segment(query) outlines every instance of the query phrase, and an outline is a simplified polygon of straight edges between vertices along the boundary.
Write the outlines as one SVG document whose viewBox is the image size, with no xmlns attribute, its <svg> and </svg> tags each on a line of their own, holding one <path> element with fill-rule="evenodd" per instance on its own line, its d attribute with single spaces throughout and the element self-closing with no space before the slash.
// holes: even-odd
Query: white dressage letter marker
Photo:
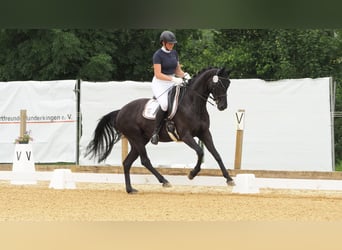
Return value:
<svg viewBox="0 0 342 250">
<path fill-rule="evenodd" d="M 245 116 L 245 110 L 239 110 L 235 113 L 237 125 L 237 130 L 244 130 Z"/>
<path fill-rule="evenodd" d="M 31 144 L 16 144 L 15 147 L 13 159 L 12 172 L 13 178 L 12 176 L 11 184 L 23 185 L 24 184 L 37 184 L 37 181 L 35 177 L 35 166 L 34 159 L 32 151 L 32 147 Z"/>
</svg>

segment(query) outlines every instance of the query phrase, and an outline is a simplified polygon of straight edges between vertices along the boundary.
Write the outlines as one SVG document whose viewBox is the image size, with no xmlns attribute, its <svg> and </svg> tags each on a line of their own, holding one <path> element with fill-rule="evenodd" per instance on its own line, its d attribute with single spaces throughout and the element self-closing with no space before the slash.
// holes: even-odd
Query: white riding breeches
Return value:
<svg viewBox="0 0 342 250">
<path fill-rule="evenodd" d="M 168 105 L 168 94 L 174 84 L 174 82 L 170 81 L 160 80 L 155 77 L 153 77 L 152 84 L 152 91 L 159 104 L 160 104 L 161 108 L 163 111 L 167 111 Z"/>
</svg>

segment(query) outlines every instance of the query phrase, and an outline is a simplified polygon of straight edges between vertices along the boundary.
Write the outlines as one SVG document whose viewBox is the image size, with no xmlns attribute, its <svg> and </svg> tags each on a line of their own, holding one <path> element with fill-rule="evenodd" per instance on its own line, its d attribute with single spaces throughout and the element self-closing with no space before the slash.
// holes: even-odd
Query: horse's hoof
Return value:
<svg viewBox="0 0 342 250">
<path fill-rule="evenodd" d="M 228 181 L 227 180 L 227 185 L 230 186 L 235 186 L 235 182 L 232 180 Z"/>
<path fill-rule="evenodd" d="M 127 190 L 127 193 L 130 194 L 134 194 L 138 193 L 138 190 L 133 188 L 131 190 Z"/>
<path fill-rule="evenodd" d="M 190 171 L 188 175 L 188 177 L 191 181 L 194 177 L 194 176 L 191 171 Z"/>
<path fill-rule="evenodd" d="M 168 188 L 173 186 L 168 182 L 164 183 L 163 182 L 162 186 Z"/>
</svg>

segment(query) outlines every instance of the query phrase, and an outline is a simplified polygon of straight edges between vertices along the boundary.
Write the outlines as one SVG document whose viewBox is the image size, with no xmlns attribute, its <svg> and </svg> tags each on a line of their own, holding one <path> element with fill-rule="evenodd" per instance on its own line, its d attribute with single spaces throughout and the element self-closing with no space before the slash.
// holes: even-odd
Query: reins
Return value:
<svg viewBox="0 0 342 250">
<path fill-rule="evenodd" d="M 211 100 L 215 101 L 215 97 L 214 99 L 210 94 L 207 99 L 206 97 L 205 97 L 201 94 L 200 94 L 195 90 L 190 90 L 193 92 L 199 97 L 203 100 L 207 102 L 213 106 L 215 106 L 215 104 L 208 100 L 208 98 L 213 99 Z"/>
</svg>

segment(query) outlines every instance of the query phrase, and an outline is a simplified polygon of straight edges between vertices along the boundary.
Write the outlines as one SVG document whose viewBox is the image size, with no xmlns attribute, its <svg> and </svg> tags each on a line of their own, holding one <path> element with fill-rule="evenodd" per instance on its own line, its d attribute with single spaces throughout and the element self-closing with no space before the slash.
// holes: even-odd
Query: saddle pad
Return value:
<svg viewBox="0 0 342 250">
<path fill-rule="evenodd" d="M 145 105 L 144 109 L 143 110 L 143 114 L 141 115 L 147 119 L 154 120 L 156 115 L 159 104 L 156 99 L 150 99 Z"/>
</svg>

